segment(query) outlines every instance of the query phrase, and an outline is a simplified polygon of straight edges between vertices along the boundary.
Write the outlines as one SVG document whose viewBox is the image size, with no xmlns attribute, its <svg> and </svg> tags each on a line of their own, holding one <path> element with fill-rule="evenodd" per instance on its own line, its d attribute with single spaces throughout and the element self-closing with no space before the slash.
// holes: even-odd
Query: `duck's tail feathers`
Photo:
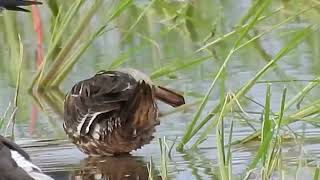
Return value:
<svg viewBox="0 0 320 180">
<path fill-rule="evenodd" d="M 138 128 L 151 126 L 153 127 L 157 120 L 157 108 L 155 102 L 155 98 L 154 98 L 152 86 L 149 85 L 149 84 L 142 80 L 143 81 L 139 81 L 131 98 L 128 100 L 129 104 L 123 111 L 123 115 L 126 115 L 121 119 L 130 119 L 132 122 L 132 127 Z"/>
<path fill-rule="evenodd" d="M 155 91 L 155 95 L 156 99 L 160 100 L 161 101 L 174 107 L 177 107 L 182 105 L 185 104 L 185 101 L 183 96 L 173 91 L 168 89 L 161 86 L 156 86 Z"/>
</svg>

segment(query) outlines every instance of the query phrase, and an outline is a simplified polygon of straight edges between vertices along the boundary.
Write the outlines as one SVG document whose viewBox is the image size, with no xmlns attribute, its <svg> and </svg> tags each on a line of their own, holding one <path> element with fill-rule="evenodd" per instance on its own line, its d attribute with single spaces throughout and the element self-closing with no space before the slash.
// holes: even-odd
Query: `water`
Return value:
<svg viewBox="0 0 320 180">
<path fill-rule="evenodd" d="M 203 45 L 203 40 L 215 28 L 215 38 L 231 31 L 250 6 L 250 1 L 214 1 L 205 0 L 193 3 L 195 13 L 191 18 L 198 37 L 193 36 L 183 20 L 178 14 L 166 12 L 158 6 L 152 7 L 144 17 L 132 30 L 127 39 L 122 40 L 130 26 L 149 2 L 145 1 L 137 1 L 110 26 L 116 27 L 102 36 L 93 43 L 81 58 L 58 90 L 48 92 L 46 95 L 36 94 L 30 95 L 27 91 L 36 70 L 34 52 L 36 47 L 29 14 L 18 14 L 18 29 L 25 47 L 25 59 L 22 80 L 22 88 L 19 94 L 16 129 L 17 143 L 23 146 L 35 163 L 55 179 L 79 179 L 80 175 L 88 179 L 100 179 L 103 173 L 113 180 L 124 176 L 128 179 L 148 179 L 148 165 L 152 156 L 155 177 L 159 176 L 160 158 L 159 138 L 166 136 L 169 145 L 180 140 L 188 123 L 194 115 L 198 106 L 191 106 L 184 111 L 161 117 L 161 125 L 157 127 L 156 137 L 150 144 L 135 152 L 129 157 L 97 159 L 89 159 L 72 145 L 67 139 L 62 128 L 63 114 L 62 102 L 65 94 L 76 82 L 89 77 L 99 70 L 108 68 L 116 59 L 123 59 L 122 67 L 132 67 L 150 74 L 160 68 L 171 64 L 173 68 L 199 58 L 210 55 L 207 51 L 193 55 L 194 51 Z M 235 92 L 250 79 L 286 44 L 292 32 L 317 23 L 314 19 L 319 18 L 319 11 L 310 11 L 278 29 L 273 31 L 252 44 L 243 48 L 232 57 L 226 69 L 224 84 L 220 80 L 203 114 L 207 113 L 218 103 L 221 87 L 225 85 L 225 92 Z M 276 67 L 266 73 L 252 89 L 245 95 L 259 104 L 264 104 L 266 85 L 265 81 L 283 81 L 272 83 L 271 107 L 274 112 L 278 112 L 283 86 L 288 87 L 288 100 L 297 94 L 309 82 L 305 81 L 283 82 L 289 80 L 311 80 L 319 75 L 319 31 L 314 29 L 305 41 L 281 60 Z M 284 128 L 283 132 L 286 136 L 282 151 L 284 175 L 288 179 L 298 177 L 311 178 L 319 162 L 320 152 L 319 139 L 320 131 L 314 124 L 300 123 L 290 124 L 290 128 Z M 202 98 L 232 45 L 235 39 L 231 38 L 214 46 L 215 58 L 209 58 L 201 63 L 180 70 L 172 74 L 156 78 L 154 82 L 185 93 L 186 103 L 193 103 Z M 197 149 L 180 152 L 173 151 L 168 162 L 168 175 L 173 179 L 219 179 L 218 161 L 216 153 L 215 130 Z M 0 113 L 4 114 L 14 96 L 14 73 L 7 67 L 11 66 L 10 53 L 5 40 L 5 31 L 0 29 L 0 102 Z M 246 100 L 241 102 L 242 108 L 248 113 L 248 117 L 238 110 L 225 118 L 227 130 L 231 119 L 236 123 L 233 134 L 234 140 L 241 139 L 254 131 L 243 121 L 245 117 L 255 128 L 260 129 L 262 108 L 256 103 Z M 260 141 L 254 141 L 247 144 L 232 147 L 232 172 L 236 180 L 245 176 L 247 166 L 254 156 L 259 145 Z M 267 14 L 280 7 L 286 7 L 271 18 L 257 25 L 254 30 L 258 33 L 297 12 L 296 7 L 284 2 L 273 3 Z M 46 7 L 41 7 L 42 27 L 44 31 L 44 51 L 48 49 L 50 22 Z M 100 24 L 105 10 L 103 7 L 90 24 L 87 34 Z M 319 96 L 319 88 L 314 88 L 302 102 L 304 106 Z M 186 2 L 175 1 L 172 6 L 175 11 L 183 9 Z M 159 108 L 164 115 L 173 109 L 160 103 Z M 306 8 L 311 4 L 305 3 L 300 9 Z M 296 111 L 295 106 L 289 112 Z M 0 132 L 5 133 L 5 126 Z"/>
</svg>

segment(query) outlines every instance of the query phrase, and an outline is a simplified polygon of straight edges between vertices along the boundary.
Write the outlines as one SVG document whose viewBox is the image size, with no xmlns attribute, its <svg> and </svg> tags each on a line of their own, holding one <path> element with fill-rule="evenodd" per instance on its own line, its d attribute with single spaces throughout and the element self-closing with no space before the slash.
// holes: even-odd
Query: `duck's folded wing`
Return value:
<svg viewBox="0 0 320 180">
<path fill-rule="evenodd" d="M 136 82 L 129 80 L 121 74 L 116 74 L 108 72 L 108 73 L 99 74 L 92 78 L 87 80 L 82 81 L 76 84 L 72 89 L 70 93 L 66 98 L 65 107 L 65 122 L 67 126 L 71 126 L 73 130 L 79 135 L 84 135 L 88 133 L 93 128 L 92 125 L 95 125 L 96 121 L 112 121 L 113 124 L 115 120 L 119 114 L 121 108 L 128 100 L 132 95 Z"/>
<path fill-rule="evenodd" d="M 22 156 L 28 160 L 30 160 L 30 156 L 20 147 L 15 143 L 0 135 L 0 143 L 2 143 L 10 149 L 16 151 L 22 155 Z"/>
<path fill-rule="evenodd" d="M 27 173 L 27 172 L 20 168 L 12 157 L 10 147 L 7 146 L 7 145 L 9 141 L 5 139 L 3 138 L 5 137 L 0 136 L 0 178 L 1 180 L 4 179 L 4 180 L 11 179 L 21 179 L 30 180 L 34 179 L 30 177 Z"/>
<path fill-rule="evenodd" d="M 36 1 L 31 1 L 15 0 L 0 0 L 0 7 L 2 7 L 8 10 L 17 11 L 30 12 L 29 10 L 19 7 L 20 6 L 25 6 L 41 4 L 43 3 Z"/>
<path fill-rule="evenodd" d="M 9 7 L 18 6 L 26 6 L 33 5 L 42 4 L 42 2 L 36 1 L 19 0 L 18 0 L 0 0 L 0 6 L 9 6 L 7 7 L 11 6 Z"/>
<path fill-rule="evenodd" d="M 19 179 L 28 180 L 53 180 L 52 178 L 42 173 L 39 167 L 38 167 L 32 163 L 28 154 L 16 144 L 8 139 L 0 135 L 0 179 L 11 180 Z"/>
<path fill-rule="evenodd" d="M 8 6 L 6 7 L 5 8 L 5 9 L 13 11 L 18 11 L 27 12 L 31 12 L 29 10 L 22 8 L 14 6 L 13 7 L 9 6 L 11 7 Z"/>
</svg>

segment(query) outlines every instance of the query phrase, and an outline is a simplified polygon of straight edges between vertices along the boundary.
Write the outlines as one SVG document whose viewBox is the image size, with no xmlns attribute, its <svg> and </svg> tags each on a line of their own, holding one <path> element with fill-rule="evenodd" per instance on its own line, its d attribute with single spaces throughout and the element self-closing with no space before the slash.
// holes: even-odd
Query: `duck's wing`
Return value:
<svg viewBox="0 0 320 180">
<path fill-rule="evenodd" d="M 92 126 L 99 121 L 112 121 L 116 119 L 119 115 L 120 110 L 132 95 L 136 85 L 136 81 L 132 77 L 127 74 L 115 71 L 108 71 L 104 72 L 100 72 L 95 76 L 89 79 L 80 82 L 75 85 L 67 96 L 65 100 L 65 127 L 70 128 L 79 135 L 84 135 L 88 133 L 92 130 Z M 104 130 L 109 127 L 102 127 L 101 131 Z"/>
<path fill-rule="evenodd" d="M 12 156 L 10 148 L 6 145 L 13 145 L 10 143 L 8 143 L 8 140 L 1 136 L 0 137 L 0 179 L 23 179 L 30 180 L 34 179 L 32 178 L 28 175 L 26 171 L 19 167 L 15 161 L 11 156 Z"/>
<path fill-rule="evenodd" d="M 36 1 L 20 0 L 0 0 L 0 6 L 9 7 L 18 6 L 22 6 L 37 5 L 42 4 L 42 2 Z"/>
<path fill-rule="evenodd" d="M 39 167 L 38 167 L 32 163 L 28 154 L 21 148 L 15 143 L 4 137 L 0 135 L 0 179 L 12 179 L 35 180 L 53 180 L 52 178 L 42 173 Z"/>
<path fill-rule="evenodd" d="M 20 147 L 15 143 L 0 135 L 0 143 L 4 145 L 10 149 L 16 151 L 20 154 L 25 158 L 28 160 L 30 160 L 30 156 Z"/>
<path fill-rule="evenodd" d="M 42 2 L 36 1 L 19 0 L 0 0 L 0 7 L 2 7 L 8 10 L 18 11 L 29 12 L 31 11 L 28 10 L 20 7 L 18 6 L 23 6 L 38 5 L 42 4 Z"/>
<path fill-rule="evenodd" d="M 5 9 L 13 11 L 20 11 L 25 12 L 29 12 L 31 11 L 20 7 L 14 6 L 10 7 L 12 6 L 8 6 L 3 8 L 5 8 Z"/>
</svg>

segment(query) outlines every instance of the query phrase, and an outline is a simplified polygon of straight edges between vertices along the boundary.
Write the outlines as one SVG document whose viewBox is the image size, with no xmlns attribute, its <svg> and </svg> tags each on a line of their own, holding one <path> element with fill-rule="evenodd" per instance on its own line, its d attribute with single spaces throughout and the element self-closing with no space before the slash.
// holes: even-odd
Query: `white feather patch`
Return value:
<svg viewBox="0 0 320 180">
<path fill-rule="evenodd" d="M 82 127 L 85 122 L 86 118 L 90 115 L 89 114 L 85 114 L 85 115 L 80 121 L 79 125 L 77 126 L 77 130 L 76 134 L 79 135 L 80 135 L 80 132 Z"/>
<path fill-rule="evenodd" d="M 97 140 L 101 139 L 100 138 L 100 131 L 101 129 L 100 124 L 95 124 L 94 130 L 92 134 L 92 137 L 96 139 Z"/>
<path fill-rule="evenodd" d="M 88 133 L 89 131 L 89 129 L 92 123 L 99 114 L 104 113 L 102 112 L 98 112 L 94 113 L 89 121 L 88 126 L 87 124 L 86 131 L 84 132 Z M 91 114 L 90 115 L 91 117 Z"/>
<path fill-rule="evenodd" d="M 17 151 L 11 150 L 10 149 L 12 160 L 13 158 L 16 163 L 20 167 L 25 171 L 33 178 L 36 180 L 54 180 L 54 179 L 42 173 L 41 169 L 37 166 L 35 165 L 24 157 L 19 153 Z"/>
</svg>

